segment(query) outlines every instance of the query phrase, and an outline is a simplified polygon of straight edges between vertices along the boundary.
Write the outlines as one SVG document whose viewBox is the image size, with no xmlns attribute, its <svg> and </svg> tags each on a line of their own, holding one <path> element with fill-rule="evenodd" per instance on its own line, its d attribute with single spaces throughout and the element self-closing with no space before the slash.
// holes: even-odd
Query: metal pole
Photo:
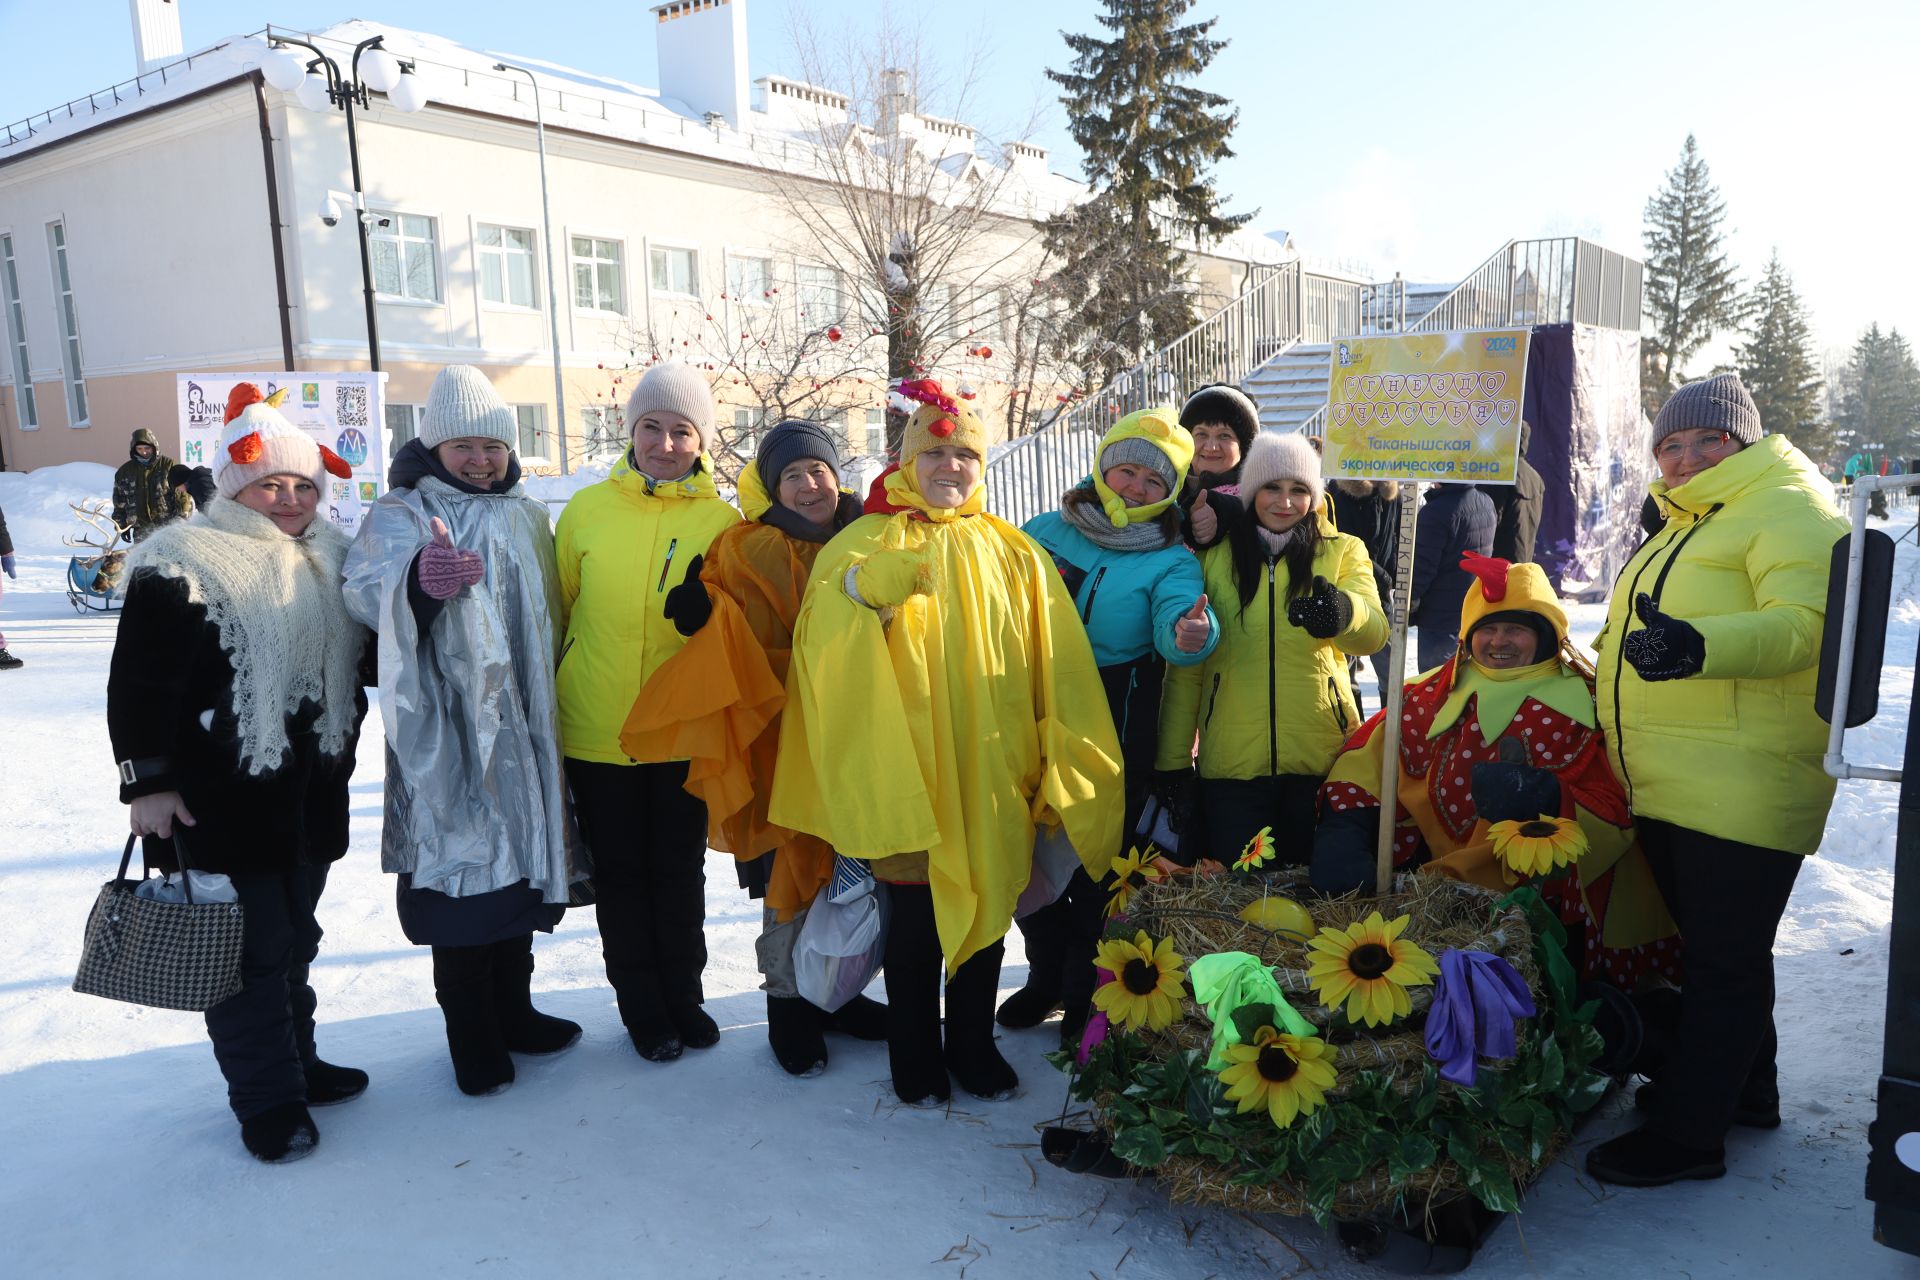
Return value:
<svg viewBox="0 0 1920 1280">
<path fill-rule="evenodd" d="M 1419 483 L 1408 481 L 1402 483 L 1402 501 L 1396 549 L 1387 688 L 1383 690 L 1384 713 L 1381 730 L 1385 735 L 1380 790 L 1381 815 L 1376 848 L 1376 895 L 1391 892 L 1394 841 L 1397 828 L 1399 755 L 1403 708 L 1405 653 L 1408 636 L 1408 616 L 1419 491 Z"/>
<path fill-rule="evenodd" d="M 537 79 L 529 68 L 497 62 L 493 69 L 500 71 L 516 71 L 526 75 L 533 90 L 543 212 L 543 233 L 546 247 L 547 283 L 557 419 L 556 436 L 560 452 L 559 461 L 562 475 L 570 474 L 570 457 L 567 439 L 568 421 L 565 408 L 561 341 L 558 315 L 556 274 L 553 268 L 554 240 L 552 229 L 544 134 L 544 123 Z"/>
<path fill-rule="evenodd" d="M 370 47 L 377 47 L 383 42 L 384 36 L 376 36 L 355 47 L 349 75 L 341 90 L 344 103 L 353 189 L 359 214 L 356 218 L 363 279 L 363 287 L 369 343 L 369 368 L 376 373 L 381 369 L 374 286 L 371 274 L 367 221 L 357 141 L 354 107 L 356 97 L 364 92 L 358 80 L 357 65 L 361 52 Z"/>
</svg>

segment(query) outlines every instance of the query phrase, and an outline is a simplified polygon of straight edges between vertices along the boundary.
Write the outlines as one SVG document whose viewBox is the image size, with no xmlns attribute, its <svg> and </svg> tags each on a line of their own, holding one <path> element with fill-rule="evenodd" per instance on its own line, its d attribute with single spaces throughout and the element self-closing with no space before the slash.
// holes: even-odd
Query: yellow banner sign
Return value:
<svg viewBox="0 0 1920 1280">
<path fill-rule="evenodd" d="M 1328 477 L 1500 483 L 1514 482 L 1529 336 L 1526 329 L 1347 338 L 1333 343 L 1328 415 L 1325 433 L 1324 470 Z"/>
</svg>

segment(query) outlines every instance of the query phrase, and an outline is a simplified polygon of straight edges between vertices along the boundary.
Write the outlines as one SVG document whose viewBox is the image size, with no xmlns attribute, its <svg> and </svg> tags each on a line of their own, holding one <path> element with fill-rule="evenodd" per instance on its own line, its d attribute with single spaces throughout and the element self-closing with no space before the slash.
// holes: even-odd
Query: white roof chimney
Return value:
<svg viewBox="0 0 1920 1280">
<path fill-rule="evenodd" d="M 736 130 L 749 128 L 748 54 L 746 0 L 671 0 L 651 8 L 656 18 L 656 44 L 659 67 L 659 89 L 662 97 L 682 101 L 695 115 L 717 114 Z"/>
<path fill-rule="evenodd" d="M 177 3 L 173 0 L 129 0 L 139 74 L 143 75 L 162 64 L 179 58 L 184 51 Z"/>
</svg>

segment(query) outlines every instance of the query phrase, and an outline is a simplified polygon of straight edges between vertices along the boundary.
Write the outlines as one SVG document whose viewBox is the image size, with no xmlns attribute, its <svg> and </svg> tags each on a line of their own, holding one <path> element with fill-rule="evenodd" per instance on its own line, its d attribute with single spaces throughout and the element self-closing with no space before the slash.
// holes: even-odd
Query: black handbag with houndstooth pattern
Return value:
<svg viewBox="0 0 1920 1280">
<path fill-rule="evenodd" d="M 139 880 L 126 877 L 136 839 L 130 834 L 117 876 L 102 887 L 88 919 L 79 969 L 73 985 L 74 991 L 156 1008 L 201 1012 L 240 992 L 244 913 L 239 902 L 193 902 L 184 849 L 176 836 L 175 846 L 189 901 L 179 904 L 136 897 Z"/>
</svg>

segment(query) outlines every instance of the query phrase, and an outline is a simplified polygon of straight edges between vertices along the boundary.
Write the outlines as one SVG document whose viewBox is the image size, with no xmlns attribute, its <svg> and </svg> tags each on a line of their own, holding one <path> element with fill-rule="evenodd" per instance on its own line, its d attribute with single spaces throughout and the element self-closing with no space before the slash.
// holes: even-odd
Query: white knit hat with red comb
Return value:
<svg viewBox="0 0 1920 1280">
<path fill-rule="evenodd" d="M 345 480 L 352 474 L 348 464 L 286 419 L 277 408 L 287 392 L 284 388 L 267 398 L 253 382 L 236 383 L 229 396 L 220 446 L 215 455 L 215 483 L 221 497 L 231 498 L 256 481 L 271 475 L 288 474 L 310 479 L 324 496 L 328 474 Z"/>
</svg>

